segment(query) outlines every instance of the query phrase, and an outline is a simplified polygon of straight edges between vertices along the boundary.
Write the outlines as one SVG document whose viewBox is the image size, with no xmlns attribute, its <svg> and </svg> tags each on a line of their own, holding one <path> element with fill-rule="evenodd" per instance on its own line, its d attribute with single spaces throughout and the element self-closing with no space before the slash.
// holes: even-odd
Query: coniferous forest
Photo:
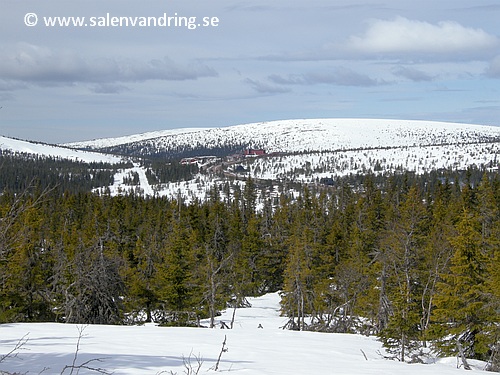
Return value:
<svg viewBox="0 0 500 375">
<path fill-rule="evenodd" d="M 496 173 L 471 168 L 468 172 L 449 171 L 418 176 L 408 173 L 340 179 L 326 188 L 304 187 L 299 197 L 292 198 L 284 192 L 278 199 L 259 201 L 259 190 L 254 181 L 248 180 L 243 190 L 235 190 L 229 199 L 222 199 L 219 192 L 227 187 L 213 185 L 209 200 L 190 203 L 158 197 L 144 197 L 132 194 L 117 196 L 35 183 L 18 190 L 5 183 L 0 199 L 0 322 L 36 322 L 43 321 L 98 324 L 134 324 L 153 321 L 166 325 L 197 326 L 200 320 L 208 318 L 212 326 L 220 310 L 245 305 L 245 297 L 282 290 L 282 315 L 289 317 L 287 329 L 378 335 L 390 354 L 403 361 L 418 361 L 426 348 L 433 348 L 444 355 L 455 355 L 461 350 L 466 357 L 489 361 L 498 369 L 500 357 L 500 176 Z"/>
</svg>

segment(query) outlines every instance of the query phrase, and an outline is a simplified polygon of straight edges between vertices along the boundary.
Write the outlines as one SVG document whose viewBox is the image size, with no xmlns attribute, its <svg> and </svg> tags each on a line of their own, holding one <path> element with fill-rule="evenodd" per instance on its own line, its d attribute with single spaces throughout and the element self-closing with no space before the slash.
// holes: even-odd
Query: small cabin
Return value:
<svg viewBox="0 0 500 375">
<path fill-rule="evenodd" d="M 264 149 L 247 149 L 244 151 L 244 155 L 247 156 L 258 156 L 265 155 L 266 153 Z"/>
</svg>

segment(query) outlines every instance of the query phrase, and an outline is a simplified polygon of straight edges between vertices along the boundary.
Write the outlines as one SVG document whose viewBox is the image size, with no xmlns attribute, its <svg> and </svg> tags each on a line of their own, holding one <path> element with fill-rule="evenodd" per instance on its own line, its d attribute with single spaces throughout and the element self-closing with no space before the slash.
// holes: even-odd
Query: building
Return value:
<svg viewBox="0 0 500 375">
<path fill-rule="evenodd" d="M 247 156 L 258 156 L 265 155 L 266 153 L 264 149 L 247 149 L 244 151 L 244 155 Z"/>
</svg>

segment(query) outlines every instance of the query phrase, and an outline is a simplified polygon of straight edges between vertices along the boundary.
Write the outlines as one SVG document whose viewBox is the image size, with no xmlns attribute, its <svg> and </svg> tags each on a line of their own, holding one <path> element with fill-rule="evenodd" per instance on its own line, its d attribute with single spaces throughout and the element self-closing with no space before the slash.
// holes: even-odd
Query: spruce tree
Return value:
<svg viewBox="0 0 500 375">
<path fill-rule="evenodd" d="M 159 272 L 163 287 L 160 291 L 160 295 L 165 304 L 165 308 L 169 314 L 168 323 L 178 325 L 188 325 L 192 324 L 196 321 L 197 315 L 196 309 L 193 302 L 193 294 L 196 285 L 192 272 L 195 268 L 194 263 L 192 247 L 192 239 L 191 232 L 185 221 L 180 218 L 174 219 L 171 232 L 168 239 Z"/>
<path fill-rule="evenodd" d="M 465 355 L 470 358 L 485 359 L 488 351 L 487 340 L 484 333 L 488 331 L 488 325 L 492 311 L 488 308 L 485 291 L 487 260 L 481 249 L 481 238 L 480 225 L 476 216 L 465 208 L 457 225 L 457 235 L 449 239 L 454 251 L 449 271 L 441 276 L 442 281 L 438 285 L 433 318 L 437 335 L 437 346 L 444 354 L 457 354 L 459 345 L 463 348 Z"/>
<path fill-rule="evenodd" d="M 307 253 L 310 253 L 310 249 L 304 237 L 296 234 L 290 238 L 290 245 L 284 275 L 284 289 L 281 304 L 283 313 L 290 318 L 289 324 L 289 328 L 296 330 L 305 330 L 306 326 L 305 320 L 305 316 L 308 311 L 307 306 L 310 299 L 310 293 L 312 289 L 312 285 L 311 281 L 312 277 L 310 260 Z"/>
<path fill-rule="evenodd" d="M 418 360 L 418 350 L 421 342 L 419 296 L 421 285 L 421 277 L 418 267 L 418 263 L 423 251 L 426 213 L 420 194 L 414 186 L 409 188 L 400 205 L 396 207 L 388 225 L 382 244 L 385 253 L 384 260 L 389 263 L 385 265 L 387 272 L 387 295 L 389 299 L 391 312 L 387 325 L 379 334 L 383 343 L 387 350 L 397 356 L 402 361 L 409 359 L 413 361 Z"/>
</svg>

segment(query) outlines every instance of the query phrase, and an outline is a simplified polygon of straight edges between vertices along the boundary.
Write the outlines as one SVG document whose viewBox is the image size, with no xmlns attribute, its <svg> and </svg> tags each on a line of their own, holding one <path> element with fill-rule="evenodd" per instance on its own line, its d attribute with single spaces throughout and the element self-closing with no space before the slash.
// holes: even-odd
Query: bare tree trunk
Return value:
<svg viewBox="0 0 500 375">
<path fill-rule="evenodd" d="M 233 329 L 235 318 L 235 317 L 237 306 L 236 302 L 233 309 L 232 318 L 230 324 L 230 328 Z"/>
<path fill-rule="evenodd" d="M 467 361 L 463 348 L 459 340 L 457 340 L 457 347 L 459 354 L 461 360 L 465 370 L 471 370 L 471 368 Z"/>
</svg>

